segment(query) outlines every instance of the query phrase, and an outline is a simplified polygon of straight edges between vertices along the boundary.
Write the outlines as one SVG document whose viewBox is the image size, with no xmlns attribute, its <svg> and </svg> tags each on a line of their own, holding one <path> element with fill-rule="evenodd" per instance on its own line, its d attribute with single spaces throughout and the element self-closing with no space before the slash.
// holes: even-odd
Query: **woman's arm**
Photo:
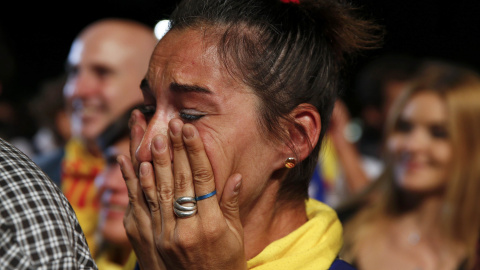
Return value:
<svg viewBox="0 0 480 270">
<path fill-rule="evenodd" d="M 329 131 L 329 133 L 344 172 L 348 189 L 351 194 L 356 194 L 365 188 L 370 182 L 365 172 L 362 167 L 362 163 L 360 155 L 355 145 L 348 141 L 345 137 L 344 133 L 350 118 L 347 107 L 345 105 L 342 101 L 338 100 L 335 105 L 332 115 Z"/>
</svg>

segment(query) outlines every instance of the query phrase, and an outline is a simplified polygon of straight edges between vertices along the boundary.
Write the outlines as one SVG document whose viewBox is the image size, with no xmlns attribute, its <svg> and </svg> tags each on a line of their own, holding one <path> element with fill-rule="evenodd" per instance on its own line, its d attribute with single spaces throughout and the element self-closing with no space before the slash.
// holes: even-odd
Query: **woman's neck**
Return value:
<svg viewBox="0 0 480 270">
<path fill-rule="evenodd" d="M 406 214 L 406 215 L 411 217 L 413 221 L 418 227 L 422 232 L 433 232 L 431 228 L 439 228 L 438 224 L 443 224 L 441 219 L 443 207 L 444 203 L 442 198 L 434 197 L 425 199 L 418 205 L 416 209 Z"/>
<path fill-rule="evenodd" d="M 251 259 L 257 255 L 268 245 L 272 242 L 285 236 L 304 224 L 307 220 L 305 206 L 305 202 L 301 200 L 293 202 L 281 202 L 277 200 L 277 196 L 279 181 L 273 181 L 266 189 L 262 196 L 255 203 L 247 215 L 242 218 L 242 222 L 244 227 L 244 239 L 245 253 L 247 260 Z"/>
<path fill-rule="evenodd" d="M 440 224 L 442 224 L 442 213 L 444 205 L 444 197 L 443 193 L 434 193 L 426 195 L 410 194 L 409 195 L 405 193 L 401 195 L 400 201 L 408 202 L 408 205 L 404 204 L 402 205 L 405 206 L 404 211 L 398 218 L 411 220 L 418 229 L 423 232 L 428 233 L 439 233 L 439 230 L 431 230 L 434 229 L 438 229 Z"/>
</svg>

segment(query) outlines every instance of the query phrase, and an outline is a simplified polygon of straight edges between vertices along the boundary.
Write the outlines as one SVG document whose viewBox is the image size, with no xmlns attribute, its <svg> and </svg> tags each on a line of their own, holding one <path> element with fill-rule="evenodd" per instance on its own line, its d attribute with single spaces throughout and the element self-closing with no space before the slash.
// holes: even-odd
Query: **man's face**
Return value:
<svg viewBox="0 0 480 270">
<path fill-rule="evenodd" d="M 68 56 L 69 76 L 64 91 L 67 101 L 71 102 L 73 108 L 72 117 L 72 124 L 74 133 L 87 141 L 94 141 L 99 134 L 113 121 L 129 108 L 142 100 L 139 84 L 147 68 L 148 59 L 144 60 L 146 66 L 140 66 L 137 59 L 145 56 L 137 54 L 135 49 L 128 45 L 111 37 L 106 33 L 102 35 L 84 35 L 75 41 Z"/>
</svg>

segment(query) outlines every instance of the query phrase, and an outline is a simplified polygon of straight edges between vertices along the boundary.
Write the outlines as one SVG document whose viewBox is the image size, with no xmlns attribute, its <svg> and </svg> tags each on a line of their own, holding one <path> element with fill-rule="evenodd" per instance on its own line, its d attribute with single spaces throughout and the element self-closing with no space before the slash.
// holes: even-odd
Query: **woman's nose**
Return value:
<svg viewBox="0 0 480 270">
<path fill-rule="evenodd" d="M 151 145 L 154 138 L 158 135 L 162 135 L 168 138 L 167 134 L 168 128 L 168 124 L 169 118 L 163 115 L 155 115 L 150 121 L 147 126 L 140 143 L 137 148 L 135 152 L 135 157 L 139 163 L 144 162 L 151 162 L 152 160 L 151 149 Z"/>
<path fill-rule="evenodd" d="M 406 136 L 404 146 L 406 150 L 411 151 L 420 151 L 426 148 L 428 144 L 428 136 L 425 131 L 424 131 L 420 129 L 415 129 Z"/>
</svg>

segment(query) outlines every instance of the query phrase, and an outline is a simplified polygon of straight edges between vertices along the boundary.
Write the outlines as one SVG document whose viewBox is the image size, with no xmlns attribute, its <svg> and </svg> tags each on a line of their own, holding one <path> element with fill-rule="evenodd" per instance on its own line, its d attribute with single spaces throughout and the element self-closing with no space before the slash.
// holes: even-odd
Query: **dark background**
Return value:
<svg viewBox="0 0 480 270">
<path fill-rule="evenodd" d="M 158 20 L 165 19 L 174 8 L 176 0 L 138 0 L 134 1 L 122 0 L 104 0 L 102 1 L 64 1 L 58 4 L 44 3 L 33 4 L 20 1 L 0 4 L 0 32 L 14 61 L 11 65 L 15 75 L 4 86 L 2 96 L 17 100 L 29 100 L 38 90 L 40 83 L 62 73 L 71 42 L 79 32 L 88 24 L 102 18 L 109 17 L 130 18 L 144 23 L 153 27 Z M 386 33 L 383 48 L 368 53 L 354 63 L 352 70 L 353 75 L 368 61 L 383 54 L 392 53 L 400 53 L 423 57 L 435 57 L 459 62 L 470 66 L 478 70 L 480 66 L 480 1 L 476 0 L 453 1 L 423 0 L 352 0 L 354 5 L 362 7 L 362 11 L 365 16 L 372 18 L 385 27 Z M 349 100 L 349 93 L 347 88 L 345 99 Z M 4 56 L 0 61 L 8 61 Z"/>
</svg>

